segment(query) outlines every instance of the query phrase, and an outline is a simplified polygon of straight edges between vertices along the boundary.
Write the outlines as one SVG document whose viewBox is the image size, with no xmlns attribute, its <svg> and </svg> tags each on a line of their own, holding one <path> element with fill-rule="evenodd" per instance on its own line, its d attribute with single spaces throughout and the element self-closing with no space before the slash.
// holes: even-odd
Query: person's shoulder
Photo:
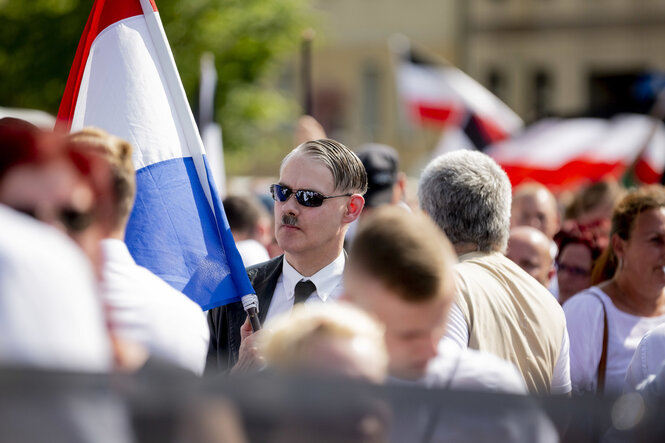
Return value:
<svg viewBox="0 0 665 443">
<path fill-rule="evenodd" d="M 263 262 L 247 267 L 246 270 L 251 282 L 258 278 L 259 279 L 274 271 L 281 266 L 283 259 L 283 255 L 281 255 L 264 262 Z"/>
<path fill-rule="evenodd" d="M 27 269 L 36 270 L 42 275 L 50 275 L 56 280 L 66 282 L 73 275 L 83 274 L 92 279 L 93 273 L 91 264 L 81 249 L 67 235 L 54 228 L 0 204 L 0 259 L 6 269 L 15 266 L 19 266 L 27 273 Z M 54 251 L 57 251 L 57 259 L 55 259 Z"/>
<path fill-rule="evenodd" d="M 457 389 L 499 392 L 522 394 L 526 393 L 527 389 L 523 378 L 517 369 L 513 364 L 494 355 L 486 352 L 469 349 L 462 350 L 455 346 L 449 345 L 440 348 L 440 354 L 433 362 L 428 369 L 428 376 L 436 378 L 439 382 L 436 384 L 441 384 L 448 379 L 450 387 Z"/>
<path fill-rule="evenodd" d="M 665 340 L 665 323 L 657 326 L 649 330 L 644 336 L 642 340 L 644 341 L 659 340 Z"/>
<path fill-rule="evenodd" d="M 467 349 L 461 353 L 459 367 L 454 385 L 460 387 L 497 392 L 501 392 L 519 394 L 525 394 L 527 390 L 524 380 L 515 365 L 492 354 L 486 352 Z"/>
<path fill-rule="evenodd" d="M 564 302 L 563 307 L 564 311 L 567 314 L 572 311 L 587 310 L 598 311 L 603 309 L 603 304 L 609 300 L 609 298 L 601 289 L 596 286 L 592 286 L 572 296 L 571 298 Z"/>
</svg>

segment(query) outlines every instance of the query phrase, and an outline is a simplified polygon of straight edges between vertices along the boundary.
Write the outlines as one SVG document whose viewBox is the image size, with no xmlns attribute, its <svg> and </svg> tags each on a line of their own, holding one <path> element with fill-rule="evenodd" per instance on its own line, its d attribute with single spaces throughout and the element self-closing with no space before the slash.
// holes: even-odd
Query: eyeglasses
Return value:
<svg viewBox="0 0 665 443">
<path fill-rule="evenodd" d="M 92 211 L 84 212 L 73 208 L 65 207 L 55 211 L 53 219 L 62 224 L 67 231 L 71 233 L 79 233 L 87 229 L 92 224 L 94 216 Z M 50 217 L 43 217 L 42 211 L 32 208 L 15 207 L 14 209 L 20 212 L 38 220 L 49 223 Z"/>
<path fill-rule="evenodd" d="M 285 186 L 277 184 L 272 184 L 270 187 L 272 197 L 275 201 L 284 202 L 288 200 L 291 195 L 295 195 L 296 201 L 301 205 L 307 207 L 320 207 L 326 199 L 350 196 L 354 194 L 349 193 L 340 195 L 326 196 L 318 192 L 309 190 L 293 190 Z"/>
<path fill-rule="evenodd" d="M 560 263 L 556 263 L 556 268 L 558 273 L 565 272 L 570 274 L 571 276 L 581 278 L 590 276 L 590 271 L 587 270 L 580 267 L 574 266 L 570 266 Z"/>
</svg>

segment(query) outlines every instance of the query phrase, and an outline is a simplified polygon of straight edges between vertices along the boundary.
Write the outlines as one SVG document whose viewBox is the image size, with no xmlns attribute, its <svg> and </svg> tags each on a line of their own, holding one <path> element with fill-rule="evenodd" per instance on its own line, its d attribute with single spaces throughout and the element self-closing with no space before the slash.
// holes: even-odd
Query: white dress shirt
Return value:
<svg viewBox="0 0 665 443">
<path fill-rule="evenodd" d="M 112 356 L 108 332 L 92 268 L 87 258 L 69 238 L 55 229 L 0 205 L 0 303 L 0 364 L 16 364 L 75 371 L 104 372 L 111 370 Z"/>
<path fill-rule="evenodd" d="M 304 277 L 288 263 L 285 256 L 283 262 L 283 269 L 276 285 L 272 300 L 268 309 L 266 317 L 266 322 L 272 318 L 282 313 L 290 311 L 293 306 L 295 297 L 294 292 L 296 284 L 302 280 L 310 280 L 315 284 L 316 289 L 304 303 L 327 302 L 334 301 L 340 297 L 343 291 L 342 279 L 345 263 L 345 255 L 343 250 L 338 257 L 328 265 L 309 277 Z"/>
<path fill-rule="evenodd" d="M 145 346 L 152 355 L 162 358 L 201 375 L 204 369 L 209 339 L 209 331 L 205 315 L 199 306 L 182 293 L 176 290 L 147 269 L 136 264 L 123 241 L 112 239 L 106 239 L 101 242 L 104 258 L 104 296 L 110 312 L 111 326 L 117 335 Z"/>
</svg>

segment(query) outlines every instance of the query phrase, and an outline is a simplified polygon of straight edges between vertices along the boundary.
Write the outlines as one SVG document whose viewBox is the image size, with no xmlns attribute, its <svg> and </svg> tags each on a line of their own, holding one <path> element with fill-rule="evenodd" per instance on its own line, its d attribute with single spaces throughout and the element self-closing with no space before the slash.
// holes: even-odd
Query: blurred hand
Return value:
<svg viewBox="0 0 665 443">
<path fill-rule="evenodd" d="M 243 374 L 257 372 L 265 367 L 265 359 L 260 355 L 257 344 L 257 339 L 259 339 L 261 331 L 254 333 L 248 317 L 240 329 L 241 339 L 241 344 L 239 350 L 239 358 L 237 363 L 230 371 L 231 374 Z"/>
<path fill-rule="evenodd" d="M 323 138 L 327 138 L 325 131 L 321 124 L 313 117 L 308 115 L 304 115 L 299 118 L 297 123 L 294 138 L 295 136 L 295 146 L 299 145 L 307 141 L 320 139 Z"/>
</svg>

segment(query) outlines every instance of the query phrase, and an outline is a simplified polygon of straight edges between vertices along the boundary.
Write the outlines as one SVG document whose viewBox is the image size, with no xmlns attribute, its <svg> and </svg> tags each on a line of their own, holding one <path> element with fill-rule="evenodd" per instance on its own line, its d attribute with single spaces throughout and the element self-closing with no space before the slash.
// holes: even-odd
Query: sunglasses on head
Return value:
<svg viewBox="0 0 665 443">
<path fill-rule="evenodd" d="M 297 202 L 301 205 L 307 207 L 320 207 L 326 199 L 351 196 L 351 193 L 330 196 L 326 196 L 318 192 L 309 190 L 293 190 L 285 186 L 277 184 L 272 184 L 270 187 L 272 197 L 275 201 L 284 202 L 288 200 L 291 195 L 294 195 Z"/>
</svg>

